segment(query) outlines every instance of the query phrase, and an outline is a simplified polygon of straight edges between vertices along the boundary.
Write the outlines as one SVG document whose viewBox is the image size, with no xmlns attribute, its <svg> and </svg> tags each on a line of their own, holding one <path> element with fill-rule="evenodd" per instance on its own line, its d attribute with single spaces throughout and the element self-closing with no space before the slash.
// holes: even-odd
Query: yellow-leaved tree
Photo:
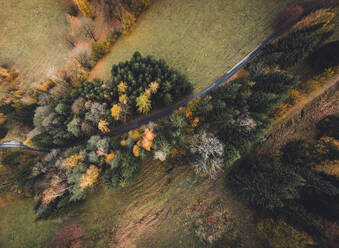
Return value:
<svg viewBox="0 0 339 248">
<path fill-rule="evenodd" d="M 136 105 L 138 108 L 138 112 L 142 113 L 146 113 L 150 112 L 151 108 L 151 103 L 150 96 L 148 94 L 144 93 L 137 97 L 136 100 Z"/>
<path fill-rule="evenodd" d="M 63 160 L 61 164 L 63 168 L 64 168 L 68 169 L 74 167 L 78 165 L 81 159 L 81 158 L 78 154 L 74 154 L 76 155 L 73 155 Z"/>
<path fill-rule="evenodd" d="M 81 176 L 81 181 L 80 179 L 79 186 L 82 188 L 86 188 L 91 187 L 97 182 L 99 175 L 99 170 L 96 166 L 92 165 L 89 165 L 91 166 L 87 169 L 86 173 Z"/>
<path fill-rule="evenodd" d="M 98 129 L 103 133 L 108 133 L 110 130 L 108 126 L 109 126 L 109 122 L 105 120 L 100 120 L 98 124 Z"/>
<path fill-rule="evenodd" d="M 127 104 L 127 101 L 128 99 L 126 94 L 122 94 L 124 95 L 119 96 L 119 102 L 123 104 Z"/>
<path fill-rule="evenodd" d="M 127 83 L 126 83 L 122 81 L 118 84 L 118 87 L 117 85 L 118 91 L 119 93 L 123 93 L 126 92 L 126 91 L 128 87 Z"/>
<path fill-rule="evenodd" d="M 141 136 L 140 132 L 139 131 L 135 129 L 136 130 L 132 130 L 128 132 L 128 136 L 134 140 L 138 140 Z"/>
<path fill-rule="evenodd" d="M 120 105 L 118 104 L 114 104 L 112 108 L 111 109 L 111 113 L 112 117 L 116 120 L 120 120 L 120 116 L 121 110 L 122 110 Z"/>
<path fill-rule="evenodd" d="M 95 14 L 93 6 L 86 0 L 73 0 L 74 2 L 85 17 L 93 19 L 95 16 Z"/>
<path fill-rule="evenodd" d="M 140 148 L 136 143 L 133 147 L 133 154 L 135 157 L 139 157 L 140 155 Z"/>
</svg>

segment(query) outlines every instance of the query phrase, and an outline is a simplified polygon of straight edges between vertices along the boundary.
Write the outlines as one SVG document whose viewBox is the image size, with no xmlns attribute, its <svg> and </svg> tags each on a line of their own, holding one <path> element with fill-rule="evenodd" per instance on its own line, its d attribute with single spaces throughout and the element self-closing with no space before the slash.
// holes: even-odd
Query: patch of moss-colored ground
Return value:
<svg viewBox="0 0 339 248">
<path fill-rule="evenodd" d="M 48 245 L 51 241 L 54 233 L 59 224 L 57 220 L 37 221 L 36 223 L 33 211 L 34 203 L 30 200 L 25 200 L 16 203 L 4 204 L 0 204 L 0 247 L 17 248 L 43 248 L 48 247 Z"/>
<path fill-rule="evenodd" d="M 203 237 L 212 239 L 221 236 L 225 242 L 229 242 L 230 247 L 239 247 L 239 245 L 253 245 L 250 247 L 261 247 L 260 240 L 256 238 L 255 226 L 252 222 L 252 213 L 229 193 L 224 187 L 224 177 L 215 181 L 205 178 L 197 177 L 189 166 L 173 166 L 178 163 L 173 161 L 162 163 L 152 160 L 148 160 L 143 163 L 140 173 L 132 184 L 115 192 L 102 190 L 90 194 L 77 212 L 73 217 L 81 223 L 81 228 L 94 247 L 190 247 L 209 247 Z"/>
<path fill-rule="evenodd" d="M 0 0 L 0 59 L 7 63 L 15 65 L 20 74 L 18 79 L 20 83 L 24 83 L 24 86 L 28 86 L 33 82 L 40 81 L 47 77 L 48 71 L 61 67 L 69 50 L 66 46 L 64 41 L 56 34 L 55 29 L 67 30 L 68 26 L 65 15 L 66 5 L 69 0 L 18 0 L 14 1 Z"/>
<path fill-rule="evenodd" d="M 110 53 L 99 62 L 92 72 L 91 77 L 108 79 L 112 65 L 129 59 L 135 51 L 139 51 L 144 55 L 151 55 L 158 59 L 162 58 L 172 67 L 187 75 L 197 91 L 205 87 L 232 67 L 269 35 L 273 32 L 270 25 L 276 14 L 287 6 L 291 6 L 295 1 L 267 0 L 259 0 L 255 1 L 249 0 L 211 0 L 207 1 L 187 0 L 155 0 L 138 20 L 136 28 L 130 35 L 121 37 L 113 47 Z"/>
</svg>

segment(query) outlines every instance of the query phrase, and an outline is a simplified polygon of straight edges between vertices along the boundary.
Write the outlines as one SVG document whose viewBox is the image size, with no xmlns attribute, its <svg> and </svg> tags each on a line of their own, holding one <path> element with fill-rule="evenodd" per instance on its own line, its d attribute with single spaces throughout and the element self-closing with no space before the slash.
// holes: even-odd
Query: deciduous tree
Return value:
<svg viewBox="0 0 339 248">
<path fill-rule="evenodd" d="M 136 106 L 138 107 L 138 111 L 141 113 L 146 113 L 150 112 L 151 108 L 151 101 L 149 95 L 148 95 L 144 93 L 137 97 L 136 102 Z"/>
</svg>

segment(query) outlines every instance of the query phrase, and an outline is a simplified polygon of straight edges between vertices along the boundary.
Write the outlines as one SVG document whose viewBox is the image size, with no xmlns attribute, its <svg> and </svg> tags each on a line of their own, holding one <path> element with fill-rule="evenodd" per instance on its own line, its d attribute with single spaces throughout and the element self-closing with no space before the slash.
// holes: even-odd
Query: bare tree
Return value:
<svg viewBox="0 0 339 248">
<path fill-rule="evenodd" d="M 214 135 L 203 130 L 194 136 L 190 145 L 190 150 L 192 157 L 191 163 L 194 169 L 197 174 L 208 174 L 211 178 L 215 178 L 217 174 L 218 170 L 221 170 L 223 165 L 223 157 L 224 150 L 223 145 Z"/>
<path fill-rule="evenodd" d="M 75 60 L 82 66 L 86 68 L 91 68 L 90 59 L 90 48 L 87 44 L 83 43 L 81 43 L 73 49 L 72 54 Z"/>
<path fill-rule="evenodd" d="M 240 115 L 237 119 L 237 121 L 238 127 L 248 132 L 252 131 L 257 125 L 257 124 L 254 119 L 247 115 Z"/>
<path fill-rule="evenodd" d="M 81 17 L 78 22 L 78 30 L 79 34 L 87 38 L 94 39 L 92 40 L 97 41 L 95 29 L 95 26 L 92 20 L 88 18 L 84 17 Z"/>
<path fill-rule="evenodd" d="M 121 110 L 120 114 L 122 122 L 125 123 L 126 123 L 129 118 L 131 114 L 131 109 L 129 104 L 127 103 L 121 103 L 120 106 L 121 106 Z"/>
<path fill-rule="evenodd" d="M 65 42 L 67 46 L 71 47 L 69 48 L 74 48 L 76 45 L 76 40 L 73 34 L 69 33 L 65 31 L 60 28 L 56 28 L 54 31 L 57 35 L 58 36 Z"/>
</svg>

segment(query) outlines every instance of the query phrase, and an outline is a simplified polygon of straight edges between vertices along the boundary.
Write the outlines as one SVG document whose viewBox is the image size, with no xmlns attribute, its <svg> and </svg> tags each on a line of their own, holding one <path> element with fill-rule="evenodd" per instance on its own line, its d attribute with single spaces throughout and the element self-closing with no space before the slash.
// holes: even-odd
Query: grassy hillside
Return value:
<svg viewBox="0 0 339 248">
<path fill-rule="evenodd" d="M 0 204 L 0 247 L 23 248 L 42 248 L 47 247 L 53 238 L 53 234 L 56 229 L 58 225 L 56 220 L 41 221 L 37 222 L 34 221 L 35 217 L 33 210 L 34 202 L 30 200 L 28 201 L 24 201 L 19 203 L 6 205 L 7 204 Z"/>
<path fill-rule="evenodd" d="M 65 29 L 67 26 L 65 15 L 65 6 L 68 0 L 20 0 L 16 1 L 0 0 L 0 58 L 7 62 L 14 64 L 18 69 L 20 73 L 19 80 L 27 85 L 35 81 L 39 81 L 46 77 L 46 75 L 50 69 L 61 66 L 63 62 L 68 50 L 65 46 L 65 43 L 56 35 L 55 30 L 57 28 Z"/>
<path fill-rule="evenodd" d="M 94 77 L 109 78 L 111 65 L 129 59 L 136 50 L 140 51 L 143 55 L 152 55 L 156 57 L 165 59 L 168 64 L 186 75 L 196 88 L 200 89 L 209 84 L 215 79 L 234 65 L 245 55 L 255 47 L 272 32 L 271 25 L 272 20 L 278 12 L 295 1 L 265 0 L 256 1 L 246 0 L 212 0 L 208 1 L 186 0 L 155 0 L 149 9 L 138 19 L 137 28 L 129 36 L 120 38 L 113 47 L 111 53 L 104 58 L 96 67 L 91 76 Z"/>
<path fill-rule="evenodd" d="M 109 191 L 102 191 L 91 194 L 74 217 L 79 222 L 81 227 L 91 242 L 88 247 L 210 247 L 200 238 L 205 235 L 206 237 L 213 236 L 218 237 L 222 235 L 225 243 L 234 244 L 234 248 L 240 242 L 247 248 L 251 243 L 253 247 L 260 247 L 260 241 L 256 238 L 254 226 L 251 218 L 252 214 L 243 204 L 233 197 L 224 186 L 224 178 L 220 177 L 217 181 L 196 177 L 188 166 L 173 167 L 173 161 L 162 163 L 153 160 L 149 160 L 144 162 L 140 173 L 133 184 L 128 187 L 113 192 Z"/>
</svg>

